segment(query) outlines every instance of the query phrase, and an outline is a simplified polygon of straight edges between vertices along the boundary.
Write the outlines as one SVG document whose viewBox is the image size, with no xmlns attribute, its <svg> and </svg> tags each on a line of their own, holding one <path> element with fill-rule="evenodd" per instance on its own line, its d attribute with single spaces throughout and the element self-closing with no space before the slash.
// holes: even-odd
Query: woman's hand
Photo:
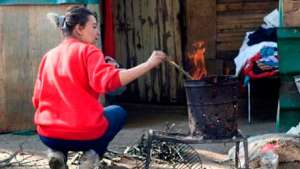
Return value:
<svg viewBox="0 0 300 169">
<path fill-rule="evenodd" d="M 120 68 L 120 66 L 115 59 L 109 56 L 105 56 L 105 58 L 104 58 L 106 63 L 110 64 L 116 67 L 116 68 Z"/>
<path fill-rule="evenodd" d="M 122 85 L 125 85 L 140 77 L 151 70 L 153 68 L 157 66 L 165 60 L 167 56 L 166 55 L 164 52 L 160 51 L 153 51 L 151 55 L 147 61 L 132 68 L 125 70 L 121 70 L 119 76 L 120 74 L 120 80 Z"/>
<path fill-rule="evenodd" d="M 164 52 L 160 51 L 153 51 L 150 57 L 146 62 L 146 64 L 147 64 L 151 67 L 149 68 L 153 68 L 157 66 L 163 62 L 166 58 L 167 56 Z"/>
</svg>

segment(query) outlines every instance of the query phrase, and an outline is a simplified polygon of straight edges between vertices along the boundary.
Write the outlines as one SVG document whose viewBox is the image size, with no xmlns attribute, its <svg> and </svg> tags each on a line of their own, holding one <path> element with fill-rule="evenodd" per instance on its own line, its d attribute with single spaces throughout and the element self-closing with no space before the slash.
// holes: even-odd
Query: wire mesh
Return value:
<svg viewBox="0 0 300 169">
<path fill-rule="evenodd" d="M 153 140 L 151 147 L 151 155 L 150 160 L 151 162 L 149 168 L 154 169 L 202 169 L 202 161 L 199 155 L 195 149 L 191 145 L 181 143 L 169 142 L 158 140 Z M 145 168 L 146 157 L 147 143 L 147 138 L 144 134 L 138 143 L 133 146 L 128 148 L 125 153 L 133 157 L 136 157 L 137 161 L 137 168 Z"/>
</svg>

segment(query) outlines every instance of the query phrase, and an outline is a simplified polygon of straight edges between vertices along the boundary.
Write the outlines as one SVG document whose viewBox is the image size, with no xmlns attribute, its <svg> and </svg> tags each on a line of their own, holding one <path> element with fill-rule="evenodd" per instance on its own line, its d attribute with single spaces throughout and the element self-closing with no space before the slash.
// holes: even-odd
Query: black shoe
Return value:
<svg viewBox="0 0 300 169">
<path fill-rule="evenodd" d="M 68 169 L 68 168 L 66 164 L 65 158 L 63 154 L 64 153 L 58 152 L 60 151 L 49 150 L 48 155 L 49 159 L 49 163 L 50 169 Z"/>
<path fill-rule="evenodd" d="M 99 156 L 94 150 L 90 150 L 85 152 L 84 151 L 82 158 L 81 156 L 80 162 L 79 169 L 94 169 L 98 167 L 99 157 Z"/>
</svg>

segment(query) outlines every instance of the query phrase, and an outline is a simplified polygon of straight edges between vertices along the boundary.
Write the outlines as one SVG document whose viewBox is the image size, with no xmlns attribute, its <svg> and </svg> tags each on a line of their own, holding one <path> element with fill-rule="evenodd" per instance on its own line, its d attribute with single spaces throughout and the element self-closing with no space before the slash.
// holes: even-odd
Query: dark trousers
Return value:
<svg viewBox="0 0 300 169">
<path fill-rule="evenodd" d="M 50 148 L 54 150 L 60 151 L 67 155 L 68 151 L 86 151 L 91 149 L 97 152 L 99 156 L 102 156 L 106 151 L 109 144 L 113 139 L 117 133 L 121 130 L 125 123 L 127 117 L 127 113 L 122 107 L 114 105 L 103 108 L 105 109 L 104 110 L 104 114 L 108 121 L 109 121 L 109 125 L 108 129 L 104 135 L 100 138 L 95 140 L 82 141 L 72 140 L 65 140 L 48 138 L 40 135 L 40 138 L 43 143 Z"/>
</svg>

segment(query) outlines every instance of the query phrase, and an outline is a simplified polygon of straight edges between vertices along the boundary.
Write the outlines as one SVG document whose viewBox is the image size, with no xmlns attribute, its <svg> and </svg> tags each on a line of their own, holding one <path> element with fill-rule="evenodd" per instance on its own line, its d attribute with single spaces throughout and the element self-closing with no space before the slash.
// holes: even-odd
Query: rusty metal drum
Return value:
<svg viewBox="0 0 300 169">
<path fill-rule="evenodd" d="M 219 139 L 230 138 L 237 135 L 237 124 L 239 87 L 239 83 L 238 79 L 234 76 L 209 76 L 199 80 L 187 80 L 184 84 L 186 92 L 189 120 L 190 134 L 194 136 L 202 136 L 207 139 Z"/>
</svg>

